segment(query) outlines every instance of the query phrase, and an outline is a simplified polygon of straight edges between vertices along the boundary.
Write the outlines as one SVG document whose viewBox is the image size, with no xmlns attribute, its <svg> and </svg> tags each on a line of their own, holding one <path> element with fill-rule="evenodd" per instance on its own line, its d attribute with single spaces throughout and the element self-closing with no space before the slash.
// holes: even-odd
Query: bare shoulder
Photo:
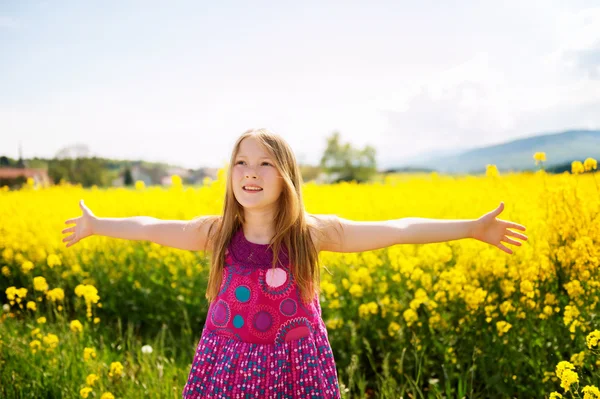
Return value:
<svg viewBox="0 0 600 399">
<path fill-rule="evenodd" d="M 337 215 L 331 214 L 311 214 L 307 213 L 307 221 L 309 225 L 313 227 L 311 230 L 311 236 L 316 246 L 318 251 L 336 251 L 341 245 L 343 234 L 343 229 L 342 220 Z"/>
<path fill-rule="evenodd" d="M 196 233 L 198 237 L 197 243 L 198 245 L 198 250 L 212 251 L 212 237 L 218 224 L 216 222 L 220 221 L 221 216 L 217 215 L 208 215 L 195 218 L 189 221 L 189 225 Z"/>
</svg>

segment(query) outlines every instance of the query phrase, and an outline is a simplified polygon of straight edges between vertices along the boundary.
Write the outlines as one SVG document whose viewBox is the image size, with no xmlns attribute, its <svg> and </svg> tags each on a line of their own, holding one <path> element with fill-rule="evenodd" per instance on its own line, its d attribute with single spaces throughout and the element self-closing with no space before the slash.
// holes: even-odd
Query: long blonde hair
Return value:
<svg viewBox="0 0 600 399">
<path fill-rule="evenodd" d="M 212 303 L 220 290 L 226 250 L 233 235 L 244 223 L 244 209 L 235 198 L 232 187 L 232 169 L 242 140 L 251 136 L 259 142 L 271 155 L 283 181 L 283 189 L 278 201 L 278 209 L 275 216 L 275 234 L 268 246 L 273 252 L 273 269 L 278 265 L 279 250 L 284 243 L 287 248 L 293 276 L 296 282 L 302 300 L 306 303 L 310 302 L 319 294 L 320 280 L 320 266 L 317 249 L 310 235 L 311 228 L 317 234 L 322 234 L 307 219 L 304 207 L 301 190 L 303 182 L 301 174 L 293 152 L 285 140 L 277 134 L 266 128 L 246 130 L 237 140 L 232 151 L 227 176 L 226 189 L 222 215 L 203 220 L 212 222 L 209 229 L 207 243 L 212 249 L 211 263 L 206 298 Z"/>
</svg>

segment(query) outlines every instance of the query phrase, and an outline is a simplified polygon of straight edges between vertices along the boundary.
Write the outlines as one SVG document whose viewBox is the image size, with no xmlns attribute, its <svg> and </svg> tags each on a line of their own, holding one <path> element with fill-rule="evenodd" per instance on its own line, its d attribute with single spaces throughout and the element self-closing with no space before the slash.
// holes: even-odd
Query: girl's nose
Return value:
<svg viewBox="0 0 600 399">
<path fill-rule="evenodd" d="M 257 175 L 254 169 L 255 168 L 247 168 L 246 171 L 245 176 L 246 174 L 246 178 L 250 178 L 251 177 L 256 178 Z"/>
</svg>

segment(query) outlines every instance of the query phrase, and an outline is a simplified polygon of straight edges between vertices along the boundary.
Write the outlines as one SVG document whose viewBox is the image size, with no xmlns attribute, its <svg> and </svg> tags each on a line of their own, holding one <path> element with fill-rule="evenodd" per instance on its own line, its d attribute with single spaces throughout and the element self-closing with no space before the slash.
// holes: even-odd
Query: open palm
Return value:
<svg viewBox="0 0 600 399">
<path fill-rule="evenodd" d="M 521 246 L 522 242 L 507 237 L 510 236 L 524 240 L 527 240 L 527 236 L 508 229 L 511 228 L 526 231 L 525 227 L 516 223 L 495 218 L 504 210 L 504 204 L 502 201 L 498 208 L 478 218 L 472 233 L 472 238 L 473 238 L 497 247 L 508 254 L 513 254 L 513 251 L 502 244 L 502 241 L 516 245 Z"/>
<path fill-rule="evenodd" d="M 67 242 L 66 246 L 67 248 L 75 244 L 81 240 L 93 234 L 92 225 L 93 220 L 97 217 L 87 208 L 82 200 L 80 200 L 79 205 L 83 212 L 81 217 L 66 220 L 64 224 L 75 224 L 75 226 L 69 227 L 62 230 L 62 233 L 74 233 L 62 239 L 63 242 Z"/>
</svg>

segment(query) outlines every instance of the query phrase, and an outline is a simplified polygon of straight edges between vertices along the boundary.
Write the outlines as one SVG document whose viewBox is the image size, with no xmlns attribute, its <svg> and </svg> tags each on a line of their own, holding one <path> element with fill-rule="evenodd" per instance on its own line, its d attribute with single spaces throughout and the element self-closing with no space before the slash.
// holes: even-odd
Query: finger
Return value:
<svg viewBox="0 0 600 399">
<path fill-rule="evenodd" d="M 67 228 L 63 230 L 62 229 L 62 233 L 66 233 L 75 231 L 76 227 L 74 226 L 72 227 Z"/>
<path fill-rule="evenodd" d="M 65 224 L 69 224 L 76 223 L 76 221 L 80 218 L 76 218 L 72 219 L 69 219 L 65 221 Z"/>
<path fill-rule="evenodd" d="M 526 227 L 522 225 L 516 223 L 510 222 L 508 222 L 508 228 L 514 228 L 522 231 L 526 231 Z"/>
<path fill-rule="evenodd" d="M 522 245 L 521 242 L 514 240 L 505 236 L 506 237 L 503 237 L 502 241 L 512 244 L 520 246 Z"/>
<path fill-rule="evenodd" d="M 71 241 L 73 242 L 69 242 L 66 246 L 67 248 L 77 243 L 79 241 Z"/>
<path fill-rule="evenodd" d="M 62 242 L 65 242 L 73 240 L 73 239 L 75 235 L 73 234 L 71 235 L 66 237 L 62 239 Z"/>
<path fill-rule="evenodd" d="M 499 248 L 505 252 L 509 254 L 512 254 L 513 253 L 512 250 L 511 250 L 502 244 L 500 243 L 497 245 L 498 247 Z"/>
<path fill-rule="evenodd" d="M 528 238 L 526 235 L 511 231 L 512 230 L 508 230 L 504 233 L 507 235 L 514 236 L 512 237 L 519 238 L 526 241 Z"/>
</svg>

